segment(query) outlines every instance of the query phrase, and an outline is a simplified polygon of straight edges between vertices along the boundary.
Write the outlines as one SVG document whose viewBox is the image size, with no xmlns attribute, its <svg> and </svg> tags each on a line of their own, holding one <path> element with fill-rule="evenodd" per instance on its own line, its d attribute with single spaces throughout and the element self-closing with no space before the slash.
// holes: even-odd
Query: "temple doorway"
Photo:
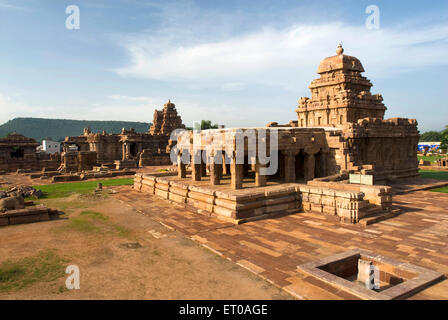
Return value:
<svg viewBox="0 0 448 320">
<path fill-rule="evenodd" d="M 19 147 L 14 147 L 13 146 L 12 151 L 10 154 L 11 158 L 24 158 L 24 149 Z"/>
<path fill-rule="evenodd" d="M 302 149 L 295 157 L 295 167 L 296 181 L 303 181 L 305 178 L 304 171 L 305 155 Z"/>
<path fill-rule="evenodd" d="M 130 156 L 132 157 L 136 157 L 138 153 L 138 148 L 137 143 L 131 143 L 130 146 Z"/>
</svg>

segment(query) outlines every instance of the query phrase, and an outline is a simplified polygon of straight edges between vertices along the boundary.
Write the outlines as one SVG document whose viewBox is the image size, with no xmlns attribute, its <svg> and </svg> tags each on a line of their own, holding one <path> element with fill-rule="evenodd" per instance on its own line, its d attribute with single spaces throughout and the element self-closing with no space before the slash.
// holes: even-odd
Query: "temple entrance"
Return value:
<svg viewBox="0 0 448 320">
<path fill-rule="evenodd" d="M 10 154 L 11 158 L 24 158 L 24 149 L 19 147 L 12 147 L 12 151 L 13 150 Z"/>
<path fill-rule="evenodd" d="M 132 157 L 136 157 L 138 153 L 138 150 L 137 143 L 131 143 L 130 146 L 130 150 L 129 150 L 131 158 Z"/>
<path fill-rule="evenodd" d="M 305 155 L 302 149 L 295 157 L 295 167 L 296 181 L 303 181 L 305 178 L 304 171 Z"/>
<path fill-rule="evenodd" d="M 296 181 L 301 181 L 305 180 L 305 154 L 302 149 L 296 156 L 295 163 L 296 178 Z"/>
</svg>

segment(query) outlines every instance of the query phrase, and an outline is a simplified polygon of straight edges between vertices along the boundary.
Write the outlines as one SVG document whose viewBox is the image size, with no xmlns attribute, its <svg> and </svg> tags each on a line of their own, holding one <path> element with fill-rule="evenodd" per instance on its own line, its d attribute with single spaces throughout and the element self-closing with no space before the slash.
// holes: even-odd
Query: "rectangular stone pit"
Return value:
<svg viewBox="0 0 448 320">
<path fill-rule="evenodd" d="M 298 271 L 316 278 L 338 289 L 349 293 L 366 300 L 380 300 L 403 299 L 410 296 L 442 279 L 445 276 L 441 273 L 407 263 L 405 263 L 364 250 L 360 249 L 350 251 L 313 261 L 297 267 Z M 380 287 L 367 288 L 364 282 L 368 276 L 367 271 L 360 269 L 372 266 L 377 270 L 375 273 L 375 283 Z"/>
</svg>

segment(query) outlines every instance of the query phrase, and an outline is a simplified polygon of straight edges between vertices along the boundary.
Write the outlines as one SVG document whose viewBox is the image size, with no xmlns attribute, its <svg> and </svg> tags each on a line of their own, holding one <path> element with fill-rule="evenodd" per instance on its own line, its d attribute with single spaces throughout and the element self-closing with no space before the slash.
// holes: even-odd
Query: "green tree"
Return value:
<svg viewBox="0 0 448 320">
<path fill-rule="evenodd" d="M 442 140 L 442 132 L 436 131 L 426 131 L 428 132 L 424 132 L 420 137 L 420 141 L 423 142 L 438 142 Z"/>
<path fill-rule="evenodd" d="M 445 128 L 446 129 L 442 131 L 441 144 L 441 148 L 444 149 L 448 149 L 448 125 L 446 125 Z"/>
<path fill-rule="evenodd" d="M 200 127 L 201 130 L 213 129 L 217 129 L 218 128 L 218 124 L 212 124 L 211 120 L 201 120 Z M 199 129 L 199 123 L 195 123 L 195 128 L 196 130 Z M 192 128 L 187 127 L 188 130 L 192 130 Z"/>
<path fill-rule="evenodd" d="M 201 130 L 212 129 L 217 129 L 218 127 L 218 125 L 217 124 L 213 124 L 212 125 L 211 120 L 201 120 Z"/>
</svg>

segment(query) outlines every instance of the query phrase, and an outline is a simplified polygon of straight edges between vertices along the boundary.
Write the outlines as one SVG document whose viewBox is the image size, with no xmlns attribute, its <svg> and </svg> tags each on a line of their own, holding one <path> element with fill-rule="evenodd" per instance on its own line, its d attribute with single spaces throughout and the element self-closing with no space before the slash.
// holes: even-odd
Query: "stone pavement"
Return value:
<svg viewBox="0 0 448 320">
<path fill-rule="evenodd" d="M 302 213 L 269 219 L 260 220 L 237 225 L 193 212 L 152 195 L 143 195 L 126 187 L 118 187 L 116 197 L 151 218 L 159 221 L 170 228 L 175 229 L 220 255 L 246 268 L 297 297 L 303 299 L 356 299 L 356 297 L 332 287 L 312 277 L 301 274 L 296 269 L 298 265 L 352 249 L 359 248 L 369 250 L 382 255 L 444 273 L 448 276 L 448 194 L 422 191 L 393 196 L 395 207 L 402 209 L 402 214 L 390 219 L 365 227 L 359 225 L 343 224 L 318 213 Z M 448 299 L 448 281 L 444 280 L 410 297 L 412 299 Z"/>
</svg>

